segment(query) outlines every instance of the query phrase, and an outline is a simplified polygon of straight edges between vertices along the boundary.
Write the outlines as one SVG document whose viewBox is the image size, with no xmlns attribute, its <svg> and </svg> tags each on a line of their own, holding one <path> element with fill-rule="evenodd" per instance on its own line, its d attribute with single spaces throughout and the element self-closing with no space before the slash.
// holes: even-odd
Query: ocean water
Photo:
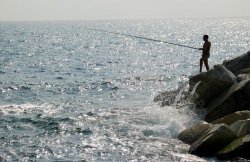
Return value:
<svg viewBox="0 0 250 162">
<path fill-rule="evenodd" d="M 188 48 L 128 37 L 121 35 L 89 30 L 91 28 L 168 41 L 194 47 L 201 47 L 203 34 L 208 34 L 212 43 L 211 56 L 209 60 L 210 67 L 223 61 L 244 54 L 249 50 L 250 42 L 250 18 L 215 18 L 213 19 L 191 19 L 139 21 L 90 21 L 68 22 L 0 22 L 0 161 L 119 161 L 145 161 L 179 162 L 188 161 L 192 162 L 217 161 L 213 159 L 204 159 L 188 154 L 188 145 L 184 144 L 176 138 L 177 134 L 190 125 L 200 120 L 200 114 L 196 112 L 188 101 L 179 99 L 171 106 L 162 106 L 153 100 L 160 92 L 175 90 L 181 85 L 185 85 L 182 90 L 187 90 L 186 84 L 189 76 L 199 72 L 199 59 L 201 55 L 200 51 Z"/>
</svg>

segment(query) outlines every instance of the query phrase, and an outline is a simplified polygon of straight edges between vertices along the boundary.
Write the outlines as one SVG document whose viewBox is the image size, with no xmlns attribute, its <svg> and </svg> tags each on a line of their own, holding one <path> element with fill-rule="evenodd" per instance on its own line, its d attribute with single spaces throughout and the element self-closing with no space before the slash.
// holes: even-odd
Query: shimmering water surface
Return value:
<svg viewBox="0 0 250 162">
<path fill-rule="evenodd" d="M 163 40 L 195 47 L 201 47 L 203 34 L 208 34 L 212 43 L 212 50 L 209 62 L 211 67 L 227 59 L 241 55 L 249 50 L 250 40 L 250 18 L 226 18 L 224 19 L 194 19 L 172 20 L 138 21 L 93 21 L 71 22 L 0 22 L 0 159 L 7 161 L 179 161 L 214 161 L 210 159 L 202 159 L 187 153 L 188 146 L 176 139 L 177 134 L 187 126 L 199 120 L 199 115 L 181 101 L 182 106 L 169 106 L 161 107 L 158 103 L 152 102 L 155 96 L 164 91 L 177 89 L 178 85 L 187 81 L 189 76 L 198 72 L 199 66 L 200 51 L 192 49 L 112 34 L 87 29 L 92 28 Z"/>
</svg>

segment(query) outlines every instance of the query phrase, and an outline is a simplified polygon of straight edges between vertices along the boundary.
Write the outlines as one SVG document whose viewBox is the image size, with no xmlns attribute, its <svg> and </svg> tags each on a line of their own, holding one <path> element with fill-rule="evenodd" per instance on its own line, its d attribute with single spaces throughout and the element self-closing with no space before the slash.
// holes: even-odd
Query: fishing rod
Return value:
<svg viewBox="0 0 250 162">
<path fill-rule="evenodd" d="M 97 31 L 107 33 L 115 34 L 124 36 L 131 37 L 139 39 L 143 39 L 145 40 L 157 42 L 169 44 L 179 46 L 188 48 L 195 49 L 199 50 L 199 48 L 197 48 L 185 45 L 174 43 L 166 41 L 154 39 L 152 38 L 148 38 L 140 36 L 136 36 L 128 34 L 121 33 L 108 31 L 98 29 L 90 28 L 86 28 L 90 30 Z"/>
</svg>

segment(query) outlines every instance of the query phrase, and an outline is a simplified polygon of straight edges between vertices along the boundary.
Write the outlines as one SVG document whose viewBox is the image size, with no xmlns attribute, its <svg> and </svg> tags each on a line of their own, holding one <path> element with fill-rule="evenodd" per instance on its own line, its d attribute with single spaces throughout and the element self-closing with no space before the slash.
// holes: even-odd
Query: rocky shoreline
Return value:
<svg viewBox="0 0 250 162">
<path fill-rule="evenodd" d="M 189 153 L 203 157 L 215 157 L 221 160 L 242 161 L 246 161 L 250 160 L 250 50 L 248 52 L 238 57 L 231 60 L 225 61 L 221 65 L 216 65 L 210 70 L 208 72 L 200 73 L 189 78 L 189 89 L 184 96 L 189 96 L 189 98 L 194 105 L 196 110 L 203 110 L 205 113 L 203 120 L 181 132 L 178 137 L 182 141 L 190 145 Z M 175 96 L 168 95 L 171 93 L 165 92 L 155 98 L 155 101 L 162 101 L 163 104 L 170 104 L 174 97 Z M 170 94 L 177 94 L 176 92 Z"/>
</svg>

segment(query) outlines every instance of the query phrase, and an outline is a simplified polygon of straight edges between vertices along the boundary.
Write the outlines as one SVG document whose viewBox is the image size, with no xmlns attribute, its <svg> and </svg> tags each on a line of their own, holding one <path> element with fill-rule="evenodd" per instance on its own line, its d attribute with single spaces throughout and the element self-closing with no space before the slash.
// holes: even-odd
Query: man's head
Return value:
<svg viewBox="0 0 250 162">
<path fill-rule="evenodd" d="M 204 35 L 203 38 L 204 42 L 206 40 L 208 40 L 209 36 L 208 35 Z"/>
</svg>

